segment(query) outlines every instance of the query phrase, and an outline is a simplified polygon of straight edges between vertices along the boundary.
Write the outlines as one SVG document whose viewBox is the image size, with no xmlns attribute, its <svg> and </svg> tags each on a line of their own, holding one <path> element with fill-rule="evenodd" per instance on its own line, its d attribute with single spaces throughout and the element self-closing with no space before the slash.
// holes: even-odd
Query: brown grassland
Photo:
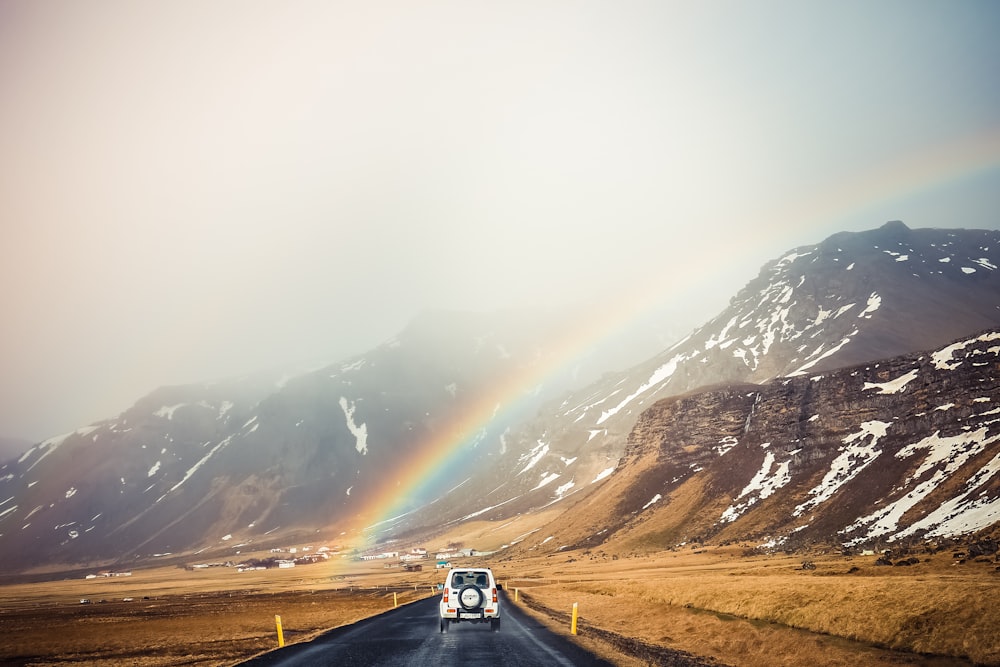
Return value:
<svg viewBox="0 0 1000 667">
<path fill-rule="evenodd" d="M 569 613 L 575 601 L 580 612 L 578 642 L 618 665 L 650 665 L 648 655 L 628 648 L 628 639 L 644 645 L 682 650 L 727 665 L 748 666 L 881 664 L 903 666 L 1000 665 L 1000 574 L 994 561 L 957 563 L 950 552 L 924 555 L 910 567 L 875 567 L 875 557 L 848 558 L 832 554 L 748 556 L 741 549 L 708 547 L 628 557 L 575 552 L 533 557 L 513 557 L 503 550 L 491 557 L 466 561 L 489 565 L 506 585 L 508 604 L 517 604 L 561 634 L 569 635 Z M 63 580 L 0 586 L 0 663 L 15 665 L 231 665 L 277 646 L 275 616 L 280 614 L 286 643 L 305 641 L 329 629 L 392 609 L 395 597 L 400 605 L 429 595 L 445 573 L 429 564 L 420 572 L 405 572 L 381 563 L 333 559 L 312 565 L 243 573 L 223 567 L 191 571 L 176 567 L 136 569 L 131 577 Z M 485 550 L 513 542 L 526 531 L 523 521 L 497 526 L 482 522 L 440 539 L 459 540 Z M 805 558 L 815 564 L 815 569 L 801 569 Z"/>
</svg>

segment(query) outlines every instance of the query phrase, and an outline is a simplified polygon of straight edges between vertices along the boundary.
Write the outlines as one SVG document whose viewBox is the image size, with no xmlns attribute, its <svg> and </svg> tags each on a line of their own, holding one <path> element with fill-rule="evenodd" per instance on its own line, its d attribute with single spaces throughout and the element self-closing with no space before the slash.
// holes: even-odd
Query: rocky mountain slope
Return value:
<svg viewBox="0 0 1000 667">
<path fill-rule="evenodd" d="M 615 552 L 656 550 L 705 541 L 789 548 L 832 542 L 857 547 L 968 535 L 1000 526 L 1000 328 L 927 352 L 831 372 L 782 378 L 761 385 L 733 384 L 660 400 L 642 413 L 628 439 L 628 448 L 617 471 L 597 490 L 544 531 L 530 536 L 519 548 L 548 551 L 569 547 L 605 548 Z"/>
<path fill-rule="evenodd" d="M 456 518 L 469 508 L 492 508 L 485 516 L 499 517 L 550 503 L 587 488 L 615 468 L 638 416 L 663 398 L 722 383 L 764 383 L 776 378 L 810 377 L 828 370 L 934 348 L 965 335 L 1000 325 L 1000 232 L 979 230 L 909 229 L 901 222 L 891 222 L 871 231 L 836 234 L 815 245 L 797 248 L 771 262 L 732 299 L 728 308 L 683 340 L 646 362 L 621 373 L 614 373 L 544 409 L 536 418 L 508 435 L 508 448 L 521 454 L 506 458 L 490 471 L 490 479 L 478 486 L 497 489 L 486 497 L 464 496 L 456 500 Z"/>
<path fill-rule="evenodd" d="M 41 443 L 0 467 L 0 558 L 10 570 L 45 564 L 129 562 L 158 555 L 228 550 L 322 532 L 325 538 L 377 524 L 368 537 L 381 540 L 408 530 L 471 518 L 499 518 L 562 502 L 573 504 L 611 483 L 637 419 L 661 399 L 683 395 L 705 385 L 747 385 L 710 410 L 732 415 L 729 430 L 746 421 L 747 402 L 764 401 L 771 385 L 814 391 L 823 384 L 813 379 L 834 369 L 941 346 L 970 333 L 1000 326 L 1000 232 L 961 230 L 909 230 L 900 222 L 867 232 L 836 235 L 817 245 L 799 248 L 766 265 L 721 314 L 666 351 L 624 372 L 610 373 L 567 396 L 565 390 L 589 375 L 579 367 L 552 363 L 573 324 L 555 313 L 534 317 L 430 313 L 418 318 L 399 336 L 354 359 L 290 377 L 261 377 L 156 390 L 116 417 Z M 731 432 L 741 445 L 727 453 L 727 466 L 739 455 L 763 478 L 786 470 L 819 476 L 824 456 L 851 470 L 865 457 L 834 454 L 853 423 L 847 406 L 840 427 L 823 420 L 836 408 L 816 402 L 812 414 L 830 433 L 805 464 L 793 445 L 773 448 Z M 790 525 L 761 523 L 756 533 L 745 527 L 759 512 L 741 466 L 727 479 L 720 470 L 709 488 L 719 513 L 730 510 L 734 535 L 781 535 Z M 684 492 L 660 481 L 644 481 L 639 497 L 672 494 L 672 506 L 707 476 L 683 482 L 680 466 L 675 472 Z M 404 486 L 415 470 L 447 446 L 448 469 L 434 469 L 427 485 Z M 794 525 L 803 540 L 843 526 L 832 519 Z M 690 524 L 706 535 L 731 539 L 716 517 Z M 370 515 L 373 507 L 386 508 L 387 498 L 403 510 L 390 522 Z M 926 408 L 936 418 L 958 415 L 941 403 Z M 852 521 L 878 510 L 881 495 L 857 513 Z M 857 434 L 859 446 L 875 447 L 874 434 Z M 871 383 L 887 383 L 909 372 L 868 378 Z M 933 419 L 918 419 L 914 428 L 937 427 Z M 662 529 L 674 540 L 681 527 Z"/>
<path fill-rule="evenodd" d="M 259 542 L 293 532 L 301 535 L 354 529 L 388 481 L 403 477 L 420 443 L 439 437 L 505 378 L 530 376 L 532 368 L 546 363 L 545 341 L 558 340 L 559 318 L 433 312 L 420 316 L 400 335 L 359 358 L 292 377 L 261 377 L 158 389 L 118 416 L 42 442 L 0 468 L 0 560 L 10 569 L 46 563 L 110 562 Z M 492 440 L 552 396 L 544 386 L 532 385 L 516 397 L 517 401 L 471 437 L 465 456 L 479 456 L 478 440 Z M 559 391 L 571 378 L 545 377 Z"/>
</svg>

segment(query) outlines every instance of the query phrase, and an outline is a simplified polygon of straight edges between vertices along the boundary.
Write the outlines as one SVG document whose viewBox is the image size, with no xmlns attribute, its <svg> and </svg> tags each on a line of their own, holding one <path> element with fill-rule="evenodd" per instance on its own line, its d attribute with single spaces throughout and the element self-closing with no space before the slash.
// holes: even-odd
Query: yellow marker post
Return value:
<svg viewBox="0 0 1000 667">
<path fill-rule="evenodd" d="M 284 642 L 282 626 L 281 619 L 280 615 L 275 615 L 276 629 L 277 627 L 278 644 L 279 648 L 285 646 Z"/>
<path fill-rule="evenodd" d="M 516 602 L 518 602 L 519 596 L 519 589 L 517 588 L 514 589 L 515 593 L 514 600 Z"/>
<path fill-rule="evenodd" d="M 578 609 L 578 603 L 574 602 L 573 604 L 572 611 L 571 634 L 577 635 Z"/>
<path fill-rule="evenodd" d="M 397 593 L 395 591 L 393 594 L 394 604 L 394 608 L 398 607 L 397 597 Z"/>
</svg>

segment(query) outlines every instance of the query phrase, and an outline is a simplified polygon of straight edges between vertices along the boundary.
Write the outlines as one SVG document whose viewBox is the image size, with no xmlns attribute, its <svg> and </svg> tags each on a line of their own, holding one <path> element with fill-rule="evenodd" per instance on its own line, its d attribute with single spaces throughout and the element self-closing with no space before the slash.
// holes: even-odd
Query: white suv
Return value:
<svg viewBox="0 0 1000 667">
<path fill-rule="evenodd" d="M 449 624 L 459 622 L 490 623 L 492 631 L 497 632 L 500 626 L 500 609 L 498 591 L 501 587 L 496 583 L 492 571 L 487 568 L 454 568 L 449 571 L 444 586 L 442 598 L 439 604 L 440 616 L 440 632 L 447 632 Z"/>
</svg>

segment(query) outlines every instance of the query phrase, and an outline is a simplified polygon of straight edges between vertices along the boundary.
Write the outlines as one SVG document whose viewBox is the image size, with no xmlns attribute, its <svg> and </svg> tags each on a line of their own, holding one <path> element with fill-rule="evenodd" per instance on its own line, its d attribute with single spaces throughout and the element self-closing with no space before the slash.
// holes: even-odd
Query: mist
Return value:
<svg viewBox="0 0 1000 667">
<path fill-rule="evenodd" d="M 384 342 L 426 309 L 581 308 L 614 313 L 624 328 L 653 318 L 685 331 L 715 314 L 770 258 L 836 232 L 869 229 L 898 218 L 911 227 L 997 228 L 1000 197 L 999 5 L 990 2 L 762 3 L 721 2 L 501 3 L 161 2 L 6 1 L 0 4 L 0 307 L 4 322 L 0 364 L 0 434 L 39 440 L 117 414 L 157 386 L 227 377 L 269 368 L 340 360 Z"/>
</svg>

